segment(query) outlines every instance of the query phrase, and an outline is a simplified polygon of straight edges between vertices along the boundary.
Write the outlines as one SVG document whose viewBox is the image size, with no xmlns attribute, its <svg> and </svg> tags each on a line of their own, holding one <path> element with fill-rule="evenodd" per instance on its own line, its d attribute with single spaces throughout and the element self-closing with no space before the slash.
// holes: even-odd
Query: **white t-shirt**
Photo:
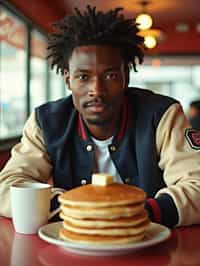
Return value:
<svg viewBox="0 0 200 266">
<path fill-rule="evenodd" d="M 123 183 L 123 181 L 120 176 L 110 156 L 109 150 L 108 147 L 112 142 L 113 137 L 110 138 L 105 140 L 98 140 L 92 137 L 92 139 L 95 145 L 95 153 L 96 167 L 95 172 L 99 172 L 108 173 L 112 175 L 112 176 L 117 179 L 115 181 L 118 183 Z"/>
</svg>

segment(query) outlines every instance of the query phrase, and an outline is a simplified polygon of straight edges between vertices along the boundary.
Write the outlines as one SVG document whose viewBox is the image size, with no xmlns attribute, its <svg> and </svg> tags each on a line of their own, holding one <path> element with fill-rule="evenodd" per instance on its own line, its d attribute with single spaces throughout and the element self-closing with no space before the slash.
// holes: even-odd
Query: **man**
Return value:
<svg viewBox="0 0 200 266">
<path fill-rule="evenodd" d="M 190 104 L 188 112 L 188 118 L 191 124 L 194 129 L 200 130 L 200 100 L 195 100 L 197 101 L 192 101 Z"/>
<path fill-rule="evenodd" d="M 48 103 L 38 107 L 28 120 L 25 126 L 21 142 L 12 149 L 12 156 L 0 176 L 0 209 L 1 215 L 10 216 L 9 186 L 17 180 L 25 180 L 46 182 L 52 177 L 54 186 L 69 189 L 91 182 L 91 176 L 93 172 L 108 172 L 116 177 L 116 181 L 138 186 L 145 190 L 148 197 L 146 205 L 151 220 L 169 226 L 176 226 L 200 223 L 200 166 L 199 162 L 200 146 L 196 141 L 199 135 L 191 134 L 191 129 L 179 103 L 173 99 L 135 88 L 128 88 L 129 76 L 129 70 L 136 67 L 136 59 L 141 63 L 143 59 L 142 45 L 144 40 L 137 35 L 138 30 L 134 21 L 125 19 L 120 13 L 120 8 L 105 13 L 99 12 L 88 6 L 83 14 L 76 8 L 73 15 L 65 18 L 62 22 L 55 24 L 56 30 L 49 38 L 49 57 L 52 67 L 56 66 L 58 72 L 64 74 L 68 85 L 72 92 L 72 96 L 53 102 Z"/>
</svg>

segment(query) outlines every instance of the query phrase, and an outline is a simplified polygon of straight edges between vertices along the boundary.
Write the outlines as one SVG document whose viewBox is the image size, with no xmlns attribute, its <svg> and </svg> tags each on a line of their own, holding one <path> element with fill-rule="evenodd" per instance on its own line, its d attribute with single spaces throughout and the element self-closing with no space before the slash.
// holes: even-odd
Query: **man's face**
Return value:
<svg viewBox="0 0 200 266">
<path fill-rule="evenodd" d="M 83 118 L 87 125 L 97 125 L 101 126 L 108 125 L 115 119 L 120 116 L 120 112 L 127 84 L 125 72 L 125 66 L 118 49 L 108 46 L 98 46 L 90 45 L 88 46 L 81 46 L 74 49 L 69 62 L 69 71 L 66 72 L 66 80 L 72 92 L 73 101 L 76 108 L 82 115 Z"/>
</svg>

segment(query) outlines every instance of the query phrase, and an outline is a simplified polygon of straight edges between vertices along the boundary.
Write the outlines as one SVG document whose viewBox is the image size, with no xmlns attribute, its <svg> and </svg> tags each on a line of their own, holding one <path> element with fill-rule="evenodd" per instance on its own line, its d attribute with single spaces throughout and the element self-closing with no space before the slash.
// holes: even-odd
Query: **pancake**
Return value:
<svg viewBox="0 0 200 266">
<path fill-rule="evenodd" d="M 120 227 L 128 227 L 135 226 L 147 220 L 148 218 L 147 212 L 145 211 L 143 211 L 143 212 L 138 215 L 137 215 L 130 217 L 114 219 L 109 220 L 107 219 L 83 219 L 74 218 L 61 212 L 60 215 L 61 219 L 62 219 L 65 221 L 69 222 L 73 225 L 83 227 L 101 228 Z"/>
<path fill-rule="evenodd" d="M 57 198 L 61 204 L 82 207 L 102 207 L 126 205 L 139 203 L 144 202 L 146 197 L 146 193 L 141 189 L 137 187 L 124 184 L 113 183 L 106 186 L 102 186 L 90 184 L 75 188 L 64 193 Z"/>
<path fill-rule="evenodd" d="M 122 244 L 132 243 L 137 242 L 143 240 L 144 236 L 144 233 L 138 235 L 130 236 L 110 236 L 90 235 L 83 235 L 74 233 L 67 230 L 63 228 L 61 228 L 59 232 L 59 234 L 60 238 L 66 241 L 69 241 L 73 243 L 86 244 L 100 245 L 117 244 L 117 245 Z"/>
<path fill-rule="evenodd" d="M 60 216 L 63 220 L 62 226 L 59 232 L 60 237 L 64 240 L 76 243 L 82 243 L 102 245 L 103 244 L 115 244 L 130 243 L 142 240 L 144 238 L 146 229 L 149 224 L 149 219 L 144 206 L 146 197 L 146 193 L 141 189 L 137 187 L 124 184 L 112 183 L 112 176 L 104 174 L 96 174 L 93 178 L 94 183 L 75 188 L 64 193 L 58 197 L 61 209 Z"/>
<path fill-rule="evenodd" d="M 61 205 L 61 209 L 64 214 L 65 215 L 70 216 L 75 218 L 79 218 L 86 219 L 84 218 L 103 219 L 114 219 L 122 217 L 130 217 L 137 214 L 141 213 L 144 209 L 144 203 L 139 203 L 141 204 L 127 205 L 119 206 L 113 207 L 115 206 L 109 207 L 94 208 L 84 207 L 74 207 L 66 205 Z"/>
<path fill-rule="evenodd" d="M 147 221 L 143 222 L 142 223 L 135 226 L 129 227 L 113 227 L 107 228 L 107 230 L 104 229 L 106 228 L 95 228 L 89 227 L 91 228 L 86 228 L 75 226 L 70 223 L 66 221 L 63 222 L 63 228 L 64 228 L 68 231 L 75 233 L 89 235 L 93 235 L 112 236 L 119 236 L 136 235 L 144 233 L 144 232 L 146 228 L 149 223 L 148 219 Z"/>
</svg>

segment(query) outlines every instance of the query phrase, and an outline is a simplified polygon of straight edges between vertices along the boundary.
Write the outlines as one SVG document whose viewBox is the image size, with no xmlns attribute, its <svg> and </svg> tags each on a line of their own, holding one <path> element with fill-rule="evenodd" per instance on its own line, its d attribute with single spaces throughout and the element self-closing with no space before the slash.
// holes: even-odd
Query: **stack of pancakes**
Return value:
<svg viewBox="0 0 200 266">
<path fill-rule="evenodd" d="M 60 237 L 64 240 L 76 243 L 114 244 L 129 243 L 139 241 L 143 239 L 145 234 L 145 231 L 149 223 L 148 215 L 144 208 L 144 202 L 146 198 L 146 194 L 142 189 L 124 184 L 114 183 L 102 186 L 103 185 L 90 184 L 79 187 L 66 192 L 59 196 L 59 201 L 61 204 L 61 211 L 60 216 L 64 221 L 59 233 Z"/>
</svg>

